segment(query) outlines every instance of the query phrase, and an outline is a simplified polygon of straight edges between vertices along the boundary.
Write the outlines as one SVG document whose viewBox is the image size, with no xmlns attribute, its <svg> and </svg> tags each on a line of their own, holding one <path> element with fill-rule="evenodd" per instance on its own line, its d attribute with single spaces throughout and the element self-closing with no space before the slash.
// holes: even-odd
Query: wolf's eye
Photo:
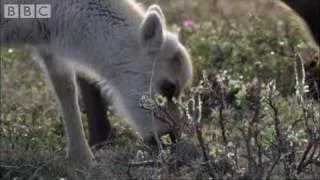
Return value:
<svg viewBox="0 0 320 180">
<path fill-rule="evenodd" d="M 177 93 L 177 86 L 173 83 L 167 80 L 163 80 L 160 85 L 160 93 L 164 96 L 169 100 L 171 100 Z"/>
</svg>

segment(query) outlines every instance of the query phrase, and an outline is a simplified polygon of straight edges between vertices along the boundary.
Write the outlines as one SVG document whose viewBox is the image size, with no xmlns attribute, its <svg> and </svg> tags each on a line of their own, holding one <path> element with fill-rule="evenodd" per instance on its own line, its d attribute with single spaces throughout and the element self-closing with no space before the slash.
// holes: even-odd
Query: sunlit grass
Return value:
<svg viewBox="0 0 320 180">
<path fill-rule="evenodd" d="M 254 127 L 259 130 L 259 145 L 271 155 L 279 144 L 274 120 L 275 114 L 268 101 L 268 83 L 275 82 L 275 94 L 272 100 L 278 111 L 277 115 L 280 120 L 281 132 L 287 138 L 285 142 L 290 144 L 285 147 L 293 147 L 296 156 L 292 163 L 292 169 L 297 166 L 306 147 L 311 134 L 304 120 L 308 116 L 314 115 L 314 125 L 310 125 L 312 133 L 319 132 L 319 104 L 308 99 L 302 104 L 297 103 L 295 93 L 294 63 L 298 54 L 309 52 L 316 55 L 317 49 L 304 36 L 297 23 L 286 15 L 282 15 L 279 9 L 257 3 L 256 8 L 247 9 L 243 6 L 237 10 L 240 0 L 233 4 L 232 10 L 223 3 L 216 7 L 212 5 L 213 1 L 173 1 L 165 0 L 159 2 L 167 15 L 168 27 L 178 33 L 181 40 L 186 46 L 191 54 L 195 69 L 193 88 L 197 87 L 200 81 L 204 80 L 202 71 L 206 71 L 211 81 L 215 77 L 228 79 L 228 83 L 224 83 L 226 92 L 241 90 L 235 94 L 235 101 L 229 104 L 221 110 L 218 105 L 206 104 L 206 100 L 210 100 L 218 94 L 209 94 L 216 91 L 203 91 L 201 95 L 203 97 L 202 134 L 207 147 L 209 158 L 214 162 L 219 164 L 218 170 L 235 169 L 240 177 L 245 177 L 249 164 L 246 155 L 247 147 L 245 143 L 251 144 L 255 152 L 257 144 L 253 139 L 246 140 L 242 132 L 248 132 L 252 126 L 251 121 L 255 113 L 250 104 L 249 96 L 253 94 L 250 88 L 255 87 L 253 83 L 257 78 L 262 85 L 261 98 L 257 101 L 261 103 L 259 121 Z M 66 140 L 57 102 L 52 92 L 45 82 L 45 77 L 35 62 L 32 61 L 29 54 L 17 49 L 1 48 L 1 118 L 0 179 L 26 178 L 35 179 L 57 179 L 61 178 L 72 179 L 108 179 L 131 178 L 143 179 L 158 178 L 208 178 L 210 174 L 203 164 L 203 159 L 199 144 L 192 128 L 186 131 L 178 148 L 179 155 L 170 156 L 171 150 L 167 150 L 159 156 L 149 153 L 150 149 L 117 117 L 113 116 L 112 121 L 118 130 L 116 142 L 100 152 L 96 152 L 99 162 L 97 166 L 89 168 L 79 167 L 71 167 L 65 159 Z M 132 167 L 128 163 L 145 161 L 151 159 L 157 161 L 156 165 Z M 318 172 L 315 166 L 308 166 L 307 170 L 297 178 L 313 178 L 311 171 Z M 276 178 L 285 178 L 283 167 L 279 164 L 271 177 Z M 263 155 L 262 162 L 270 163 L 272 158 Z M 180 167 L 173 166 L 172 160 L 179 159 Z M 221 129 L 221 116 L 225 127 L 225 138 Z M 188 92 L 185 98 L 192 98 L 192 93 Z M 240 167 L 235 167 L 235 158 Z M 149 0 L 146 4 L 156 1 Z M 226 177 L 233 178 L 229 173 Z M 308 56 L 302 56 L 307 60 Z M 235 154 L 235 149 L 239 154 Z"/>
</svg>

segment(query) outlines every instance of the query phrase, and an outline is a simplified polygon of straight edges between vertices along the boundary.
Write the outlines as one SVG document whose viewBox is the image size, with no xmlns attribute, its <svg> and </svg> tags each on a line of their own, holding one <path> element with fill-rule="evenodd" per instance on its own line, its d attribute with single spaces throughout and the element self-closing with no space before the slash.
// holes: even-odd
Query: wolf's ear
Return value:
<svg viewBox="0 0 320 180">
<path fill-rule="evenodd" d="M 146 48 L 149 53 L 154 54 L 158 53 L 161 49 L 164 39 L 164 29 L 163 24 L 162 24 L 160 15 L 156 12 L 152 11 L 149 12 L 148 11 L 140 27 L 140 40 L 143 47 Z"/>
<path fill-rule="evenodd" d="M 154 4 L 150 6 L 149 7 L 147 11 L 148 12 L 149 12 L 153 11 L 158 13 L 161 19 L 162 24 L 165 30 L 166 28 L 165 29 L 166 24 L 166 20 L 163 12 L 161 8 L 159 8 L 161 7 L 155 4 Z"/>
</svg>

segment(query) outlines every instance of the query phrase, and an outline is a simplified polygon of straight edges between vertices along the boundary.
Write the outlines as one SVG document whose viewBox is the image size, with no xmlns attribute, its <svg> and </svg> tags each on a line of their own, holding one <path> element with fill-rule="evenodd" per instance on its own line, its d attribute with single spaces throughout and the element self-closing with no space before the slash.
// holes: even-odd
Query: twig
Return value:
<svg viewBox="0 0 320 180">
<path fill-rule="evenodd" d="M 127 165 L 130 167 L 138 167 L 145 166 L 143 167 L 148 166 L 159 166 L 162 164 L 158 161 L 150 160 L 145 160 L 147 161 L 132 162 L 128 163 Z"/>
<path fill-rule="evenodd" d="M 152 118 L 153 130 L 154 137 L 156 141 L 160 151 L 164 150 L 163 149 L 160 139 L 157 133 L 156 134 L 155 118 L 154 111 L 151 111 Z M 154 58 L 154 62 L 152 68 L 152 72 L 150 73 L 152 73 L 150 78 L 149 91 L 149 96 L 152 100 L 152 89 L 153 83 L 154 73 L 157 62 L 157 58 Z"/>
<path fill-rule="evenodd" d="M 209 162 L 210 162 L 209 157 L 206 150 L 204 143 L 203 136 L 202 138 L 201 128 L 199 123 L 197 123 L 195 124 L 197 137 L 203 154 L 205 164 L 204 164 L 207 169 L 209 175 L 214 179 L 216 179 L 215 175 L 212 171 L 212 170 L 211 166 Z"/>
<path fill-rule="evenodd" d="M 227 138 L 224 124 L 223 112 L 224 106 L 222 102 L 221 105 L 219 108 L 219 124 L 221 129 L 222 137 L 223 142 L 225 146 L 226 146 L 228 142 Z"/>
<path fill-rule="evenodd" d="M 298 174 L 301 173 L 301 172 L 304 168 L 310 164 L 314 164 L 318 166 L 320 166 L 320 160 L 316 159 L 313 159 L 314 154 L 316 149 L 317 144 L 316 140 L 315 142 L 309 141 L 307 146 L 304 152 L 299 164 L 297 168 L 297 172 Z M 313 152 L 312 150 L 311 154 L 307 160 L 307 158 L 309 153 L 313 148 Z"/>
<path fill-rule="evenodd" d="M 280 158 L 278 157 L 273 163 L 270 167 L 271 168 L 267 171 L 266 175 L 267 173 L 266 177 L 266 180 L 269 180 L 272 174 L 273 170 L 275 167 L 279 162 Z"/>
</svg>

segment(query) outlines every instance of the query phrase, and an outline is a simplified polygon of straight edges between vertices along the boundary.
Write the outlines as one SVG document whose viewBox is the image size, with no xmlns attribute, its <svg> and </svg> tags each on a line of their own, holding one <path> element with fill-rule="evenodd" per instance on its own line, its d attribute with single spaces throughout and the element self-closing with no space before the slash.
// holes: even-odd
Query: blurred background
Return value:
<svg viewBox="0 0 320 180">
<path fill-rule="evenodd" d="M 19 49 L 1 48 L 1 126 L 0 175 L 1 179 L 25 178 L 36 179 L 55 179 L 59 178 L 76 179 L 173 179 L 177 178 L 190 179 L 207 179 L 212 178 L 223 179 L 320 179 L 320 142 L 319 91 L 314 84 L 319 81 L 319 50 L 299 17 L 289 9 L 279 5 L 279 1 L 261 0 L 139 0 L 139 4 L 144 7 L 156 3 L 160 5 L 165 14 L 169 30 L 177 33 L 191 55 L 195 70 L 193 83 L 181 99 L 182 114 L 189 118 L 183 130 L 181 141 L 176 146 L 177 152 L 172 154 L 170 148 L 160 156 L 152 154 L 127 126 L 113 113 L 112 108 L 107 113 L 117 129 L 118 135 L 114 146 L 108 146 L 100 154 L 101 165 L 92 169 L 75 169 L 65 168 L 64 159 L 65 137 L 57 102 L 53 94 L 46 85 L 44 76 L 35 62 L 31 60 L 30 55 Z M 133 166 L 128 166 L 127 162 L 144 162 L 149 160 L 153 163 Z M 82 117 L 86 127 L 86 116 Z"/>
</svg>

